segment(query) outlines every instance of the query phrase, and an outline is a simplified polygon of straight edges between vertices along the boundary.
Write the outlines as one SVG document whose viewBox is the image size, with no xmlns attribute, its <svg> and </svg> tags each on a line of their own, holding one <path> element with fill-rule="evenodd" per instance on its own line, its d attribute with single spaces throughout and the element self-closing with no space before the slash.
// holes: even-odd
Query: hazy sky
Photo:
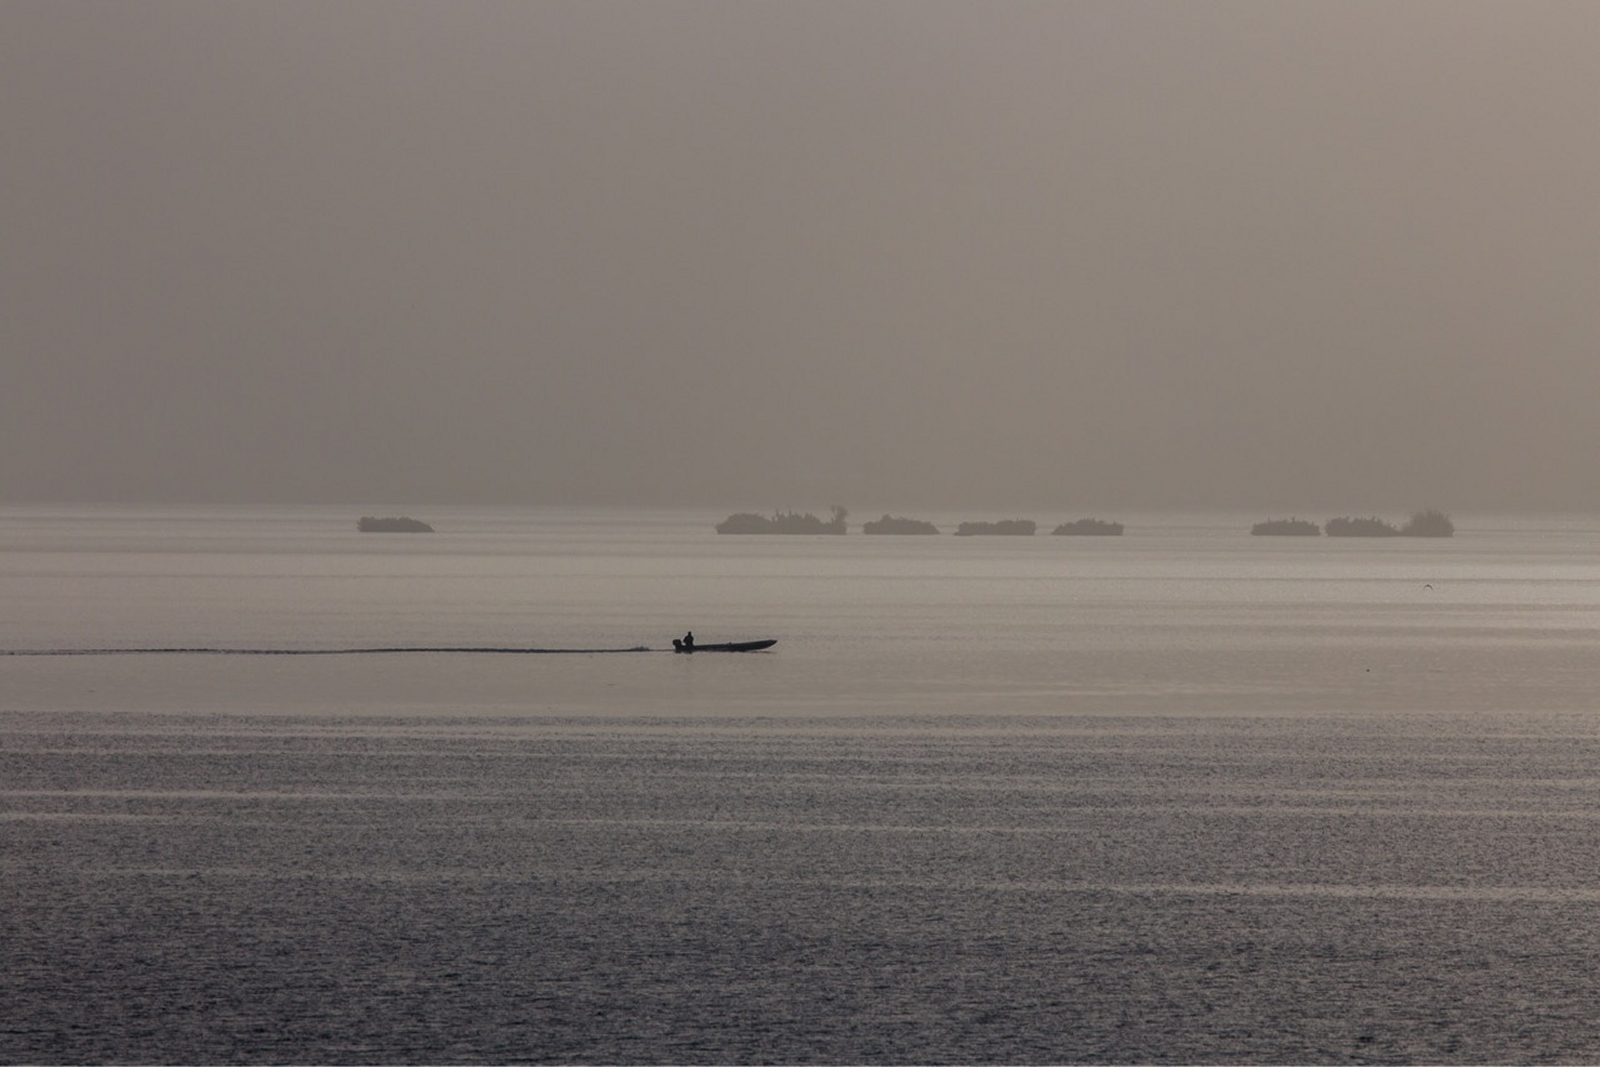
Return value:
<svg viewBox="0 0 1600 1067">
<path fill-rule="evenodd" d="M 0 21 L 0 501 L 144 500 L 647 503 L 854 509 L 856 519 L 923 504 L 959 507 L 1300 509 L 1316 517 L 1437 505 L 1447 510 L 1600 509 L 1600 2 L 1580 1 L 976 2 L 283 2 L 2 0 Z"/>
</svg>

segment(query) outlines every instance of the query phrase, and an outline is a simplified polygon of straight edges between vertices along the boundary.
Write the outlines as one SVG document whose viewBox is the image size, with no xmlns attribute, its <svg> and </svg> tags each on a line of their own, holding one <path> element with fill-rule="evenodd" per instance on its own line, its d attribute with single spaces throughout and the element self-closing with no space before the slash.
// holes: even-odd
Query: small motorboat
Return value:
<svg viewBox="0 0 1600 1067">
<path fill-rule="evenodd" d="M 680 653 L 713 652 L 745 652 L 765 650 L 777 644 L 776 639 L 767 639 L 733 642 L 703 644 L 699 643 L 687 644 L 681 638 L 673 638 L 674 651 Z"/>
</svg>

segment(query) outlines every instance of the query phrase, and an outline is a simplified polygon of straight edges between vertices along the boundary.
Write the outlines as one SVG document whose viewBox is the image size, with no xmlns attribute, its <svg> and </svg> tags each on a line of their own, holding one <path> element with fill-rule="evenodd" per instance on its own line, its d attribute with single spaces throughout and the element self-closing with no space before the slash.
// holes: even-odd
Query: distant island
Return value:
<svg viewBox="0 0 1600 1067">
<path fill-rule="evenodd" d="M 1121 536 L 1125 530 L 1122 523 L 1089 518 L 1084 518 L 1072 522 L 1059 525 L 1052 531 L 1053 535 L 1082 536 Z"/>
<path fill-rule="evenodd" d="M 939 534 L 938 528 L 932 523 L 922 520 L 890 516 L 886 514 L 880 519 L 863 523 L 862 532 L 866 534 L 893 535 L 918 535 Z"/>
<path fill-rule="evenodd" d="M 409 517 L 382 517 L 362 516 L 357 523 L 358 531 L 365 533 L 377 532 L 386 533 L 433 533 L 433 529 L 429 524 Z"/>
<path fill-rule="evenodd" d="M 810 513 L 776 512 L 770 517 L 752 513 L 735 513 L 714 528 L 718 534 L 845 534 L 847 529 L 846 521 L 847 509 L 835 505 L 832 509 L 832 521 L 825 521 Z"/>
<path fill-rule="evenodd" d="M 1399 528 L 1377 517 L 1359 518 L 1342 517 L 1328 520 L 1325 529 L 1329 537 L 1452 537 L 1454 532 L 1454 525 L 1447 515 L 1435 509 L 1430 508 L 1413 514 L 1404 526 Z"/>
<path fill-rule="evenodd" d="M 1312 522 L 1295 518 L 1287 519 L 1271 519 L 1255 524 L 1251 530 L 1251 535 L 1292 536 L 1318 536 L 1321 532 L 1320 526 Z"/>
<path fill-rule="evenodd" d="M 1387 522 L 1376 517 L 1360 518 L 1341 517 L 1330 519 L 1325 525 L 1326 534 L 1330 537 L 1386 537 L 1399 536 L 1402 531 Z"/>
<path fill-rule="evenodd" d="M 964 522 L 959 524 L 954 536 L 999 535 L 1032 536 L 1036 530 L 1036 524 L 1031 520 L 1012 519 L 993 522 Z"/>
<path fill-rule="evenodd" d="M 1401 530 L 1402 536 L 1421 537 L 1452 537 L 1454 532 L 1454 525 L 1448 516 L 1436 509 L 1430 508 L 1416 512 Z"/>
</svg>

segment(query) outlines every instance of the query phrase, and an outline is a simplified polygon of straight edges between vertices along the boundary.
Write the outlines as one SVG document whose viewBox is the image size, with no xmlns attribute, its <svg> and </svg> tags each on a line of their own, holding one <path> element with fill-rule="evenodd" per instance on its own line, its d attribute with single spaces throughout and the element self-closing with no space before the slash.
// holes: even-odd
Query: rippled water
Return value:
<svg viewBox="0 0 1600 1067">
<path fill-rule="evenodd" d="M 358 537 L 350 511 L 78 512 L 0 511 L 0 648 L 20 650 L 189 646 L 323 649 L 366 645 L 660 647 L 690 624 L 702 639 L 777 636 L 773 653 L 716 655 L 0 656 L 0 1057 L 9 1062 L 596 1062 L 1595 1062 L 1600 1049 L 1600 522 L 1462 520 L 1451 542 L 1266 542 L 1232 518 L 1153 517 L 1121 539 L 716 538 L 710 516 L 445 513 L 432 540 Z"/>
</svg>

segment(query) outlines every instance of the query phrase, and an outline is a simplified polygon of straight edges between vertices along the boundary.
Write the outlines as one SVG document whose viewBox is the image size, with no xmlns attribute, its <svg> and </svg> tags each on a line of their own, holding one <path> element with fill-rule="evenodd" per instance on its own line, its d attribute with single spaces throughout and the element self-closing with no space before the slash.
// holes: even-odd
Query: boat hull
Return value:
<svg viewBox="0 0 1600 1067">
<path fill-rule="evenodd" d="M 673 639 L 674 652 L 681 653 L 712 652 L 747 652 L 765 650 L 777 644 L 776 639 L 767 639 L 747 641 L 706 644 L 697 644 L 685 647 L 680 639 Z"/>
</svg>

